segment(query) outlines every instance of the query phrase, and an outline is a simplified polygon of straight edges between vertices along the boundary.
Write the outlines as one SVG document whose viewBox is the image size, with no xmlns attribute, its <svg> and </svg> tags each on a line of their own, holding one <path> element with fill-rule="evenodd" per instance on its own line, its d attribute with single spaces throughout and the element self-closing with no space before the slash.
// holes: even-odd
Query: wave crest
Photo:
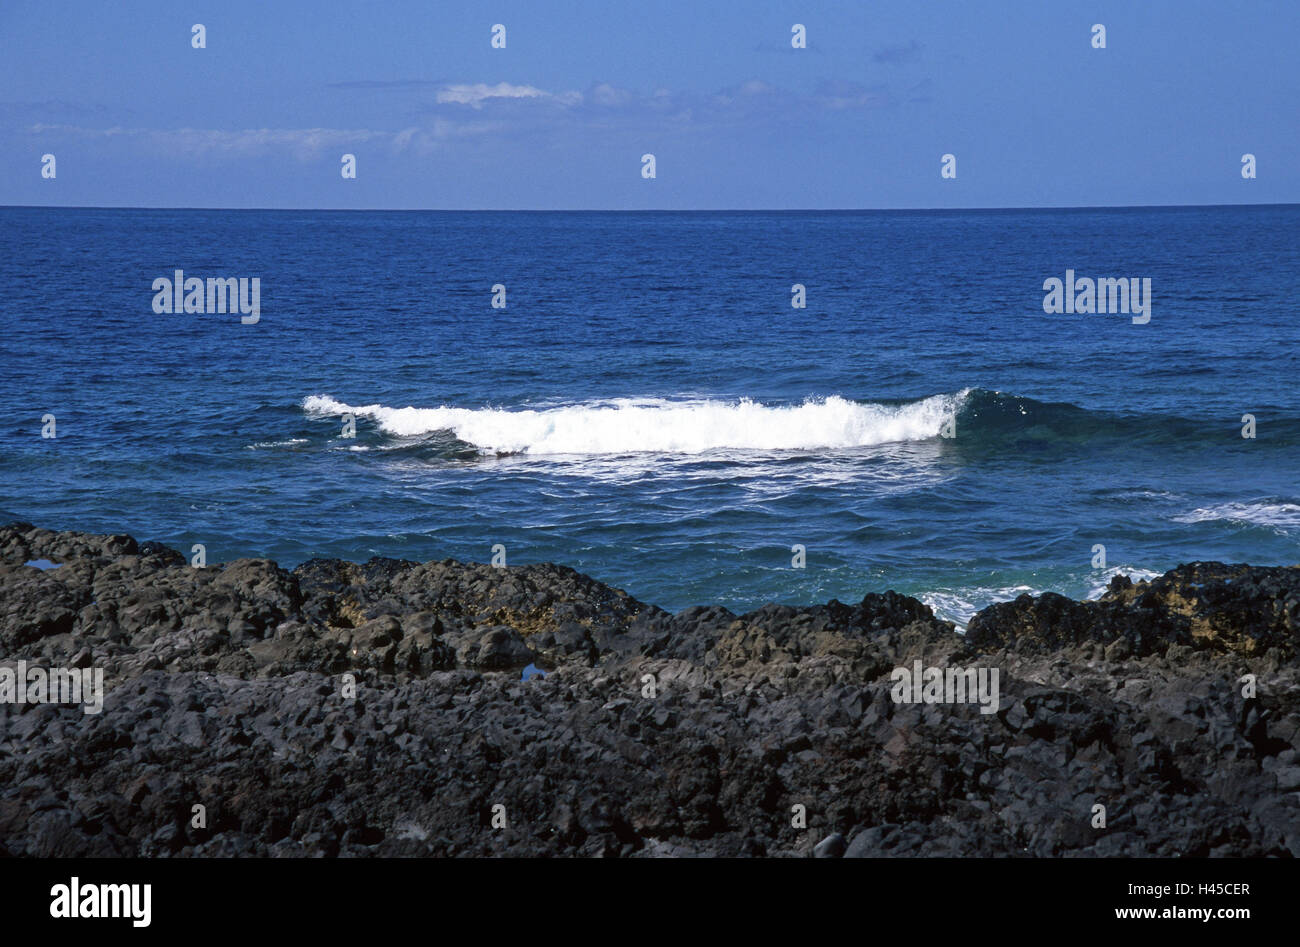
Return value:
<svg viewBox="0 0 1300 947">
<path fill-rule="evenodd" d="M 694 454 L 716 449 L 783 450 L 840 449 L 937 438 L 943 426 L 959 412 L 967 392 L 937 395 L 906 404 L 859 403 L 837 396 L 787 406 L 762 404 L 748 399 L 730 402 L 711 400 L 624 399 L 534 410 L 392 407 L 376 404 L 354 407 L 322 394 L 305 398 L 301 407 L 312 416 L 349 414 L 374 420 L 383 433 L 407 438 L 445 431 L 487 453 L 571 454 L 590 455 L 644 452 Z"/>
</svg>

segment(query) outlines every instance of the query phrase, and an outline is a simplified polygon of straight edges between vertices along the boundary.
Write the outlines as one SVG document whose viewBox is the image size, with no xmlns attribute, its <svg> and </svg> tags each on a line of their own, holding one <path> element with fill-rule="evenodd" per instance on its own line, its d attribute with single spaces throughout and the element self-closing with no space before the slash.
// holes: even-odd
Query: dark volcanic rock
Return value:
<svg viewBox="0 0 1300 947">
<path fill-rule="evenodd" d="M 1199 562 L 1181 566 L 1153 580 L 1134 585 L 1128 577 L 1115 577 L 1106 593 L 1097 601 L 1077 602 L 1049 592 L 1035 599 L 1025 594 L 1012 602 L 995 604 L 970 619 L 967 638 L 977 649 L 991 651 L 1005 646 L 1026 653 L 1042 654 L 1091 642 L 1111 644 L 1122 639 L 1135 656 L 1162 653 L 1173 644 L 1252 657 L 1275 649 L 1280 660 L 1293 660 L 1300 645 L 1300 567 L 1269 568 Z"/>
<path fill-rule="evenodd" d="M 73 705 L 0 703 L 0 853 L 15 855 L 748 855 L 849 857 L 961 855 L 1300 855 L 1300 569 L 1193 563 L 1141 584 L 1118 578 L 1098 602 L 1027 596 L 981 611 L 964 637 L 917 600 L 891 592 L 808 608 L 768 605 L 740 616 L 715 606 L 669 614 L 562 566 L 313 560 L 290 572 L 255 558 L 195 570 L 179 552 L 126 537 L 57 533 L 21 524 L 0 528 L 0 665 L 103 669 L 106 693 L 101 714 Z M 919 660 L 927 667 L 988 667 L 1000 671 L 999 705 L 895 703 L 890 672 Z M 524 682 L 520 670 L 532 663 L 548 673 Z"/>
</svg>

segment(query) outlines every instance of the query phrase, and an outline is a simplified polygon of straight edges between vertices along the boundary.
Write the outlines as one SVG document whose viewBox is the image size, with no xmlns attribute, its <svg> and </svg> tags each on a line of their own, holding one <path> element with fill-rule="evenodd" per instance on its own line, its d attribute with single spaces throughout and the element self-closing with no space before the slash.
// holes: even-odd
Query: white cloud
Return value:
<svg viewBox="0 0 1300 947">
<path fill-rule="evenodd" d="M 234 130 L 183 128 L 170 130 L 125 128 L 118 126 L 107 128 L 92 128 L 63 124 L 34 124 L 28 130 L 35 134 L 63 134 L 82 138 L 121 139 L 134 142 L 162 154 L 191 157 L 216 153 L 248 156 L 287 150 L 300 160 L 311 160 L 330 150 L 346 149 L 360 144 L 373 143 L 390 145 L 397 150 L 405 150 L 422 132 L 417 127 L 395 132 L 361 129 L 310 128 L 306 129 L 273 129 L 269 128 Z"/>
<path fill-rule="evenodd" d="M 445 87 L 438 92 L 436 99 L 438 104 L 457 104 L 468 105 L 476 109 L 481 108 L 484 102 L 491 99 L 517 99 L 554 98 L 551 93 L 526 85 L 512 85 L 503 81 L 493 86 L 483 83 L 451 85 Z"/>
<path fill-rule="evenodd" d="M 467 106 L 479 115 L 456 108 L 431 108 L 417 124 L 396 130 L 313 128 L 259 128 L 236 130 L 191 128 L 159 129 L 121 127 L 95 128 L 69 124 L 36 124 L 27 127 L 34 134 L 123 141 L 159 154 L 181 157 L 220 155 L 252 156 L 287 152 L 303 162 L 366 145 L 422 154 L 453 146 L 455 142 L 494 136 L 571 135 L 583 127 L 644 129 L 649 121 L 661 127 L 714 127 L 767 123 L 805 116 L 812 109 L 832 112 L 883 107 L 890 103 L 886 87 L 871 88 L 848 82 L 824 82 L 813 95 L 793 95 L 754 78 L 710 95 L 678 93 L 659 87 L 649 96 L 601 82 L 586 90 L 554 93 L 529 85 L 475 83 L 442 85 L 436 95 L 438 106 Z M 546 102 L 550 108 L 527 109 L 527 114 L 494 115 L 485 103 Z"/>
<path fill-rule="evenodd" d="M 603 106 L 617 106 L 629 104 L 633 99 L 632 93 L 627 90 L 618 88 L 606 83 L 598 83 L 591 88 L 591 99 L 595 104 Z"/>
</svg>

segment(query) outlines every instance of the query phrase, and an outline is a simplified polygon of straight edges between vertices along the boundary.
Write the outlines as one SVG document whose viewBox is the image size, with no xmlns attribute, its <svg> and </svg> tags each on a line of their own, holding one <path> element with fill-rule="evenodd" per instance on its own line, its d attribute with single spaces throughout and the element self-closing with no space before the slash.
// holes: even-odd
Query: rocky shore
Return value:
<svg viewBox="0 0 1300 947">
<path fill-rule="evenodd" d="M 743 615 L 708 605 L 670 614 L 563 566 L 313 560 L 289 572 L 266 560 L 240 560 L 200 569 L 161 544 L 15 525 L 0 528 L 0 667 L 103 669 L 103 712 L 57 703 L 0 703 L 0 853 L 18 856 L 612 855 L 823 856 L 1300 856 L 1300 568 L 1195 562 L 1139 584 L 1118 577 L 1099 601 L 1026 596 L 982 610 L 962 636 L 918 600 L 890 592 L 808 608 L 768 605 Z M 969 703 L 896 703 L 890 672 L 920 662 L 926 667 L 991 668 L 1001 672 L 996 713 Z M 521 679 L 530 664 L 547 674 Z"/>
</svg>

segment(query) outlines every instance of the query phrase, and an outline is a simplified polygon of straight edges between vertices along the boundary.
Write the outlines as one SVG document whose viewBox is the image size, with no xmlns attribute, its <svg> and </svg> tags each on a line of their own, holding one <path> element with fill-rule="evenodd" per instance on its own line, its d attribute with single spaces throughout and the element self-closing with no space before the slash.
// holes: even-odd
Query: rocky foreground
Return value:
<svg viewBox="0 0 1300 947">
<path fill-rule="evenodd" d="M 713 606 L 670 614 L 562 566 L 314 560 L 289 572 L 266 560 L 241 560 L 198 570 L 173 549 L 124 537 L 55 532 L 20 524 L 0 528 L 0 665 L 104 669 L 103 712 L 56 704 L 0 704 L 0 853 L 12 855 L 401 855 L 1300 856 L 1300 570 L 1195 562 L 1138 585 L 1118 578 L 1099 601 L 1077 602 L 1052 594 L 995 605 L 973 618 L 964 637 L 915 599 L 890 592 L 805 609 L 770 605 L 741 616 Z M 921 659 L 925 666 L 977 666 L 1001 670 L 999 711 L 983 715 L 976 704 L 895 704 L 889 672 Z M 550 673 L 520 680 L 529 663 Z"/>
</svg>

